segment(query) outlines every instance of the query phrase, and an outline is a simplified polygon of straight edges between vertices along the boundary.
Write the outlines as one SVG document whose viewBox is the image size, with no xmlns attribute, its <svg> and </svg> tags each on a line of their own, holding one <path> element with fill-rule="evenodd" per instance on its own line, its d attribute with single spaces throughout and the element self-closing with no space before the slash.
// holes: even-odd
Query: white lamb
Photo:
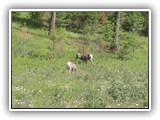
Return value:
<svg viewBox="0 0 160 120">
<path fill-rule="evenodd" d="M 73 63 L 69 61 L 66 63 L 67 70 L 68 69 L 69 69 L 69 73 L 71 73 L 71 71 L 76 71 L 76 65 Z"/>
</svg>

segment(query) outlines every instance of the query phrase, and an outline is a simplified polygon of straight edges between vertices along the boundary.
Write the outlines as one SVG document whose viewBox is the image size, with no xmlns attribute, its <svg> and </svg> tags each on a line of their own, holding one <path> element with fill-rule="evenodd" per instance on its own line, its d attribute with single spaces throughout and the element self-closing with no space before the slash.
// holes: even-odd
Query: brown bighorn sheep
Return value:
<svg viewBox="0 0 160 120">
<path fill-rule="evenodd" d="M 92 54 L 82 55 L 79 53 L 77 54 L 76 55 L 76 59 L 79 59 L 86 63 L 87 63 L 88 60 L 92 62 L 93 60 L 93 55 Z"/>
<path fill-rule="evenodd" d="M 73 63 L 69 61 L 66 63 L 67 70 L 68 69 L 69 69 L 69 73 L 71 73 L 71 71 L 76 71 L 77 69 L 76 70 L 76 65 Z"/>
</svg>

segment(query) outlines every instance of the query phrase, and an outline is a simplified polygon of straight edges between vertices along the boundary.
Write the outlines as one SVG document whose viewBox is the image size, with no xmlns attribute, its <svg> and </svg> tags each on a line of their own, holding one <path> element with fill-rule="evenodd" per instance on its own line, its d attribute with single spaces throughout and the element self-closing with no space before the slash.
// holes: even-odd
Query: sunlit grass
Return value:
<svg viewBox="0 0 160 120">
<path fill-rule="evenodd" d="M 136 39 L 139 39 L 141 46 L 134 51 L 134 55 L 131 51 L 130 58 L 126 60 L 117 59 L 115 54 L 102 53 L 100 54 L 97 52 L 93 53 L 94 58 L 92 63 L 88 62 L 88 64 L 83 63 L 79 60 L 75 60 L 75 55 L 78 49 L 74 46 L 76 41 L 80 37 L 79 34 L 69 33 L 68 37 L 72 39 L 63 40 L 63 49 L 59 48 L 59 46 L 53 47 L 53 43 L 51 39 L 47 36 L 47 30 L 41 30 L 28 28 L 24 29 L 19 24 L 13 23 L 12 40 L 12 107 L 15 108 L 143 108 L 148 107 L 148 57 L 147 38 L 143 37 L 135 36 Z M 70 74 L 66 71 L 66 61 L 73 61 L 77 66 L 77 71 Z"/>
</svg>

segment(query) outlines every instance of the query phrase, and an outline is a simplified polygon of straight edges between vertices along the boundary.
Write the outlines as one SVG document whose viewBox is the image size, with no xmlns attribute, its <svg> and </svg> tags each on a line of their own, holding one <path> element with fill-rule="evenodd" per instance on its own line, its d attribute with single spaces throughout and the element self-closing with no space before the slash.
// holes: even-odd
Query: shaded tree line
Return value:
<svg viewBox="0 0 160 120">
<path fill-rule="evenodd" d="M 130 32 L 138 34 L 144 36 L 148 36 L 148 12 L 141 12 L 137 11 L 129 12 L 109 12 L 105 11 L 107 12 L 30 12 L 30 18 L 37 21 L 37 22 L 41 22 L 43 25 L 43 22 L 44 18 L 47 22 L 49 31 L 48 34 L 49 36 L 55 29 L 60 28 L 64 28 L 70 31 L 83 34 L 84 36 L 83 40 L 93 40 L 91 41 L 101 40 L 106 42 L 107 47 L 114 51 L 120 51 L 121 45 L 120 39 L 119 37 L 122 32 Z M 19 16 L 18 12 L 13 12 L 12 15 L 14 17 Z"/>
</svg>

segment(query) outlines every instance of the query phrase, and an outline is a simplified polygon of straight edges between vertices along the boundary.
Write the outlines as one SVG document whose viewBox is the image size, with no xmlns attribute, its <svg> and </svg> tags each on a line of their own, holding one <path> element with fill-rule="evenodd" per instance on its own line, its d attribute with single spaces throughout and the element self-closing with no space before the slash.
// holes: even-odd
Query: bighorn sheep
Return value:
<svg viewBox="0 0 160 120">
<path fill-rule="evenodd" d="M 66 63 L 67 70 L 68 69 L 69 69 L 69 73 L 71 73 L 71 71 L 76 71 L 76 65 L 73 63 L 69 61 Z"/>
<path fill-rule="evenodd" d="M 92 62 L 93 60 L 93 55 L 92 54 L 82 55 L 79 53 L 77 54 L 76 55 L 76 59 L 79 59 L 86 63 L 87 63 L 88 60 Z"/>
</svg>

